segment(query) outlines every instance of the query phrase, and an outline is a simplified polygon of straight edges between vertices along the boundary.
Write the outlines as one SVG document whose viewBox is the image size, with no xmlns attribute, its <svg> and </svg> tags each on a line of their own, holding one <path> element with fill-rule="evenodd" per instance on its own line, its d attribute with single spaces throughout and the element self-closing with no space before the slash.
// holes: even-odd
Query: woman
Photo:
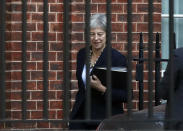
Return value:
<svg viewBox="0 0 183 131">
<path fill-rule="evenodd" d="M 90 29 L 91 27 L 90 34 L 91 45 L 90 52 L 90 72 L 92 72 L 97 66 L 106 67 L 107 65 L 107 60 L 106 39 L 106 16 L 103 14 L 96 14 L 92 16 L 91 15 L 90 24 Z M 85 47 L 78 52 L 77 57 L 77 68 L 76 75 L 77 77 L 79 90 L 76 96 L 76 101 L 74 105 L 73 109 L 71 113 L 71 120 L 75 120 L 80 119 L 84 120 L 85 118 L 84 113 L 85 115 L 85 103 L 86 97 L 85 99 L 86 87 L 86 57 Z M 90 76 L 91 98 L 91 119 L 96 120 L 101 120 L 105 118 L 105 112 L 106 107 L 105 106 L 106 97 L 105 96 L 106 88 L 97 77 L 98 76 L 92 75 L 94 76 Z M 112 87 L 112 115 L 116 114 L 123 113 L 122 102 L 125 102 L 127 99 L 127 91 L 124 89 L 116 88 Z M 111 47 L 111 52 L 112 56 L 111 61 L 112 67 L 125 67 L 126 65 L 126 58 L 120 53 L 116 50 L 112 48 Z M 71 130 L 72 129 L 96 129 L 99 123 L 95 123 L 91 122 L 85 123 L 71 122 L 69 126 Z"/>
</svg>

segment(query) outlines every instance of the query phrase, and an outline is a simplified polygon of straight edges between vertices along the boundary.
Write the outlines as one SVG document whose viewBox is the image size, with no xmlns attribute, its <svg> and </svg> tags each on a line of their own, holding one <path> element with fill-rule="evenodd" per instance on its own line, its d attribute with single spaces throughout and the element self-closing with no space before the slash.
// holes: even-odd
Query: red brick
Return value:
<svg viewBox="0 0 183 131">
<path fill-rule="evenodd" d="M 63 110 L 58 110 L 57 113 L 57 119 L 63 119 Z"/>
<path fill-rule="evenodd" d="M 61 12 L 57 13 L 57 22 L 63 22 L 64 17 L 63 19 L 63 13 L 59 13 Z"/>
<path fill-rule="evenodd" d="M 27 81 L 27 90 L 36 90 L 36 82 L 32 81 Z"/>
<path fill-rule="evenodd" d="M 36 128 L 36 123 L 35 122 L 33 123 L 25 123 L 17 122 L 13 123 L 13 122 L 10 124 L 8 124 L 8 127 L 12 128 L 23 129 L 29 129 Z"/>
<path fill-rule="evenodd" d="M 57 115 L 57 112 L 55 111 L 49 111 L 49 119 L 56 119 Z"/>
<path fill-rule="evenodd" d="M 42 100 L 43 98 L 43 91 L 33 91 L 31 92 L 32 100 Z"/>
<path fill-rule="evenodd" d="M 63 33 L 57 33 L 57 41 L 59 41 L 63 42 L 64 37 L 63 39 Z"/>
<path fill-rule="evenodd" d="M 49 52 L 49 56 L 48 59 L 52 61 L 56 61 L 56 56 L 57 58 L 56 54 L 58 53 L 54 52 Z"/>
<path fill-rule="evenodd" d="M 59 3 L 55 4 L 50 4 L 50 12 L 63 12 L 63 4 L 57 4 Z"/>
<path fill-rule="evenodd" d="M 137 26 L 137 31 L 140 32 L 148 32 L 148 24 L 146 23 L 138 23 Z"/>
<path fill-rule="evenodd" d="M 38 13 L 40 14 L 36 13 L 33 13 L 32 16 L 32 22 L 42 22 L 43 20 L 43 13 Z"/>
<path fill-rule="evenodd" d="M 73 23 L 72 26 L 72 30 L 78 32 L 83 32 L 84 30 L 84 24 L 82 23 Z"/>
<path fill-rule="evenodd" d="M 138 4 L 132 4 L 132 14 L 135 13 L 137 13 L 138 9 L 137 11 Z M 123 10 L 125 14 L 126 12 L 127 14 L 128 5 L 126 4 L 125 3 L 123 8 L 125 9 Z M 140 3 L 140 5 L 141 5 L 141 4 Z"/>
<path fill-rule="evenodd" d="M 136 23 L 132 23 L 132 32 L 137 32 L 138 31 L 137 28 L 138 30 L 137 25 Z M 127 26 L 128 26 L 125 22 L 124 27 L 125 25 L 124 30 L 124 32 L 127 32 L 127 28 L 128 30 Z"/>
<path fill-rule="evenodd" d="M 127 3 L 127 0 L 117 0 L 118 3 Z"/>
<path fill-rule="evenodd" d="M 137 12 L 140 13 L 148 13 L 148 4 L 138 4 L 137 7 Z"/>
<path fill-rule="evenodd" d="M 123 30 L 123 24 L 121 23 L 114 23 L 116 24 L 112 23 L 111 26 L 112 24 L 112 31 L 115 32 L 122 32 Z"/>
<path fill-rule="evenodd" d="M 48 79 L 51 80 L 55 80 L 56 78 L 56 72 L 50 71 L 49 70 Z"/>
<path fill-rule="evenodd" d="M 21 119 L 22 117 L 22 112 L 20 111 L 14 111 L 10 114 L 13 114 L 10 116 L 14 119 Z"/>
<path fill-rule="evenodd" d="M 63 64 L 63 62 L 50 62 L 50 70 L 62 70 Z"/>
<path fill-rule="evenodd" d="M 31 74 L 31 80 L 43 80 L 43 75 L 42 77 L 43 73 L 42 71 L 32 71 Z"/>
<path fill-rule="evenodd" d="M 22 41 L 22 33 L 20 32 L 7 32 L 6 35 L 6 40 L 8 41 L 12 40 L 10 41 Z M 31 33 L 27 32 L 27 40 L 30 40 L 30 34 Z"/>
<path fill-rule="evenodd" d="M 43 68 L 43 63 L 41 62 L 37 62 L 37 70 L 42 70 Z"/>
<path fill-rule="evenodd" d="M 77 51 L 82 48 L 86 46 L 85 45 L 84 43 L 73 43 L 72 47 L 70 48 L 73 50 Z"/>
<path fill-rule="evenodd" d="M 8 23 L 6 26 L 7 31 L 21 31 L 22 30 L 21 26 L 23 25 L 20 23 Z"/>
<path fill-rule="evenodd" d="M 42 42 L 36 42 L 37 46 L 35 47 L 37 47 L 37 51 L 43 51 L 43 47 L 44 43 Z"/>
<path fill-rule="evenodd" d="M 48 122 L 38 122 L 37 125 L 38 128 L 49 128 L 49 124 L 51 123 Z"/>
<path fill-rule="evenodd" d="M 5 108 L 9 109 L 16 110 L 21 110 L 21 108 L 22 102 L 20 101 L 14 101 L 12 100 L 11 102 L 7 102 L 6 105 L 7 107 Z"/>
<path fill-rule="evenodd" d="M 84 39 L 84 34 L 82 33 L 73 33 L 71 39 L 72 41 L 77 42 L 85 40 Z"/>
<path fill-rule="evenodd" d="M 7 63 L 6 68 L 8 70 L 17 70 L 15 69 L 20 70 L 21 70 L 21 62 L 10 62 L 12 63 Z"/>
<path fill-rule="evenodd" d="M 161 23 L 161 15 L 159 14 L 153 14 L 153 20 L 154 22 L 158 22 Z M 148 14 L 144 15 L 144 21 L 147 22 L 148 22 L 148 15 L 146 15 Z"/>
<path fill-rule="evenodd" d="M 28 4 L 27 7 L 27 12 L 36 12 L 36 4 Z"/>
<path fill-rule="evenodd" d="M 125 33 L 117 33 L 117 41 L 120 42 L 118 41 L 123 42 L 121 41 L 126 42 L 127 38 L 127 34 Z"/>
<path fill-rule="evenodd" d="M 57 99 L 62 99 L 63 97 L 63 91 L 57 91 Z"/>
<path fill-rule="evenodd" d="M 49 13 L 48 16 L 48 22 L 55 22 L 56 20 L 56 14 L 54 13 Z"/>
<path fill-rule="evenodd" d="M 85 11 L 85 7 L 84 4 L 78 4 L 74 3 L 74 5 L 73 3 L 71 7 L 72 13 L 80 13 Z"/>
<path fill-rule="evenodd" d="M 19 12 L 20 12 L 22 7 L 21 8 L 21 4 L 20 4 L 10 3 L 12 4 L 7 4 L 6 8 L 8 12 L 16 12 L 14 11 Z"/>
<path fill-rule="evenodd" d="M 37 101 L 37 109 L 39 110 L 43 110 L 43 101 Z"/>
<path fill-rule="evenodd" d="M 21 49 L 21 44 L 23 43 L 19 42 L 6 42 L 6 51 L 20 51 Z"/>
<path fill-rule="evenodd" d="M 27 62 L 27 68 L 25 69 L 30 70 L 36 70 L 36 63 L 34 62 Z"/>
<path fill-rule="evenodd" d="M 21 82 L 6 82 L 7 87 L 6 85 L 7 89 L 6 87 L 7 90 L 16 91 L 20 91 L 21 89 Z M 12 97 L 9 97 L 11 96 L 7 97 L 9 99 Z"/>
<path fill-rule="evenodd" d="M 63 104 L 62 105 L 62 101 L 49 101 L 50 107 L 50 109 L 58 109 L 62 108 Z"/>
<path fill-rule="evenodd" d="M 71 65 L 71 69 L 74 70 L 76 69 L 76 62 L 73 62 L 69 65 Z"/>
<path fill-rule="evenodd" d="M 62 89 L 61 85 L 62 86 L 60 79 L 59 81 L 50 81 L 50 85 L 49 90 L 61 90 Z M 57 93 L 58 93 L 58 92 L 57 91 Z"/>
<path fill-rule="evenodd" d="M 6 73 L 6 79 L 9 80 L 21 80 L 21 72 L 10 72 Z"/>
<path fill-rule="evenodd" d="M 63 76 L 63 72 L 57 72 L 57 80 L 63 79 L 64 77 Z"/>
<path fill-rule="evenodd" d="M 98 7 L 98 11 L 101 13 L 105 13 L 106 11 L 106 4 L 99 4 Z"/>
<path fill-rule="evenodd" d="M 33 52 L 32 55 L 32 61 L 39 61 L 43 60 L 43 52 Z"/>
<path fill-rule="evenodd" d="M 112 3 L 111 8 L 112 13 L 122 13 L 123 11 L 123 4 L 113 4 Z"/>
<path fill-rule="evenodd" d="M 53 32 L 58 32 L 63 30 L 63 24 L 61 23 L 53 23 L 51 24 L 50 25 L 50 30 L 48 31 Z"/>
<path fill-rule="evenodd" d="M 91 4 L 91 13 L 99 13 L 97 11 L 98 5 L 96 4 Z"/>
<path fill-rule="evenodd" d="M 56 123 L 50 123 L 50 128 L 56 128 L 63 129 L 67 129 L 69 128 L 65 125 L 63 124 L 65 123 L 60 123 L 54 122 Z"/>
<path fill-rule="evenodd" d="M 49 33 L 48 36 L 48 41 L 56 41 L 56 32 L 52 33 Z"/>
<path fill-rule="evenodd" d="M 43 111 L 33 111 L 31 112 L 32 116 L 31 114 L 31 119 L 42 119 L 43 117 Z"/>
<path fill-rule="evenodd" d="M 84 22 L 84 14 L 72 14 L 71 17 L 71 21 L 74 22 Z"/>
<path fill-rule="evenodd" d="M 56 91 L 49 91 L 48 95 L 48 99 L 51 100 L 55 100 L 56 98 Z"/>
<path fill-rule="evenodd" d="M 62 45 L 61 47 L 61 43 L 50 43 L 50 51 L 59 51 L 63 50 Z"/>
<path fill-rule="evenodd" d="M 36 49 L 36 43 L 32 42 L 27 42 L 27 51 L 35 51 Z"/>
<path fill-rule="evenodd" d="M 106 3 L 106 0 L 99 0 L 101 1 L 97 0 L 92 0 L 92 3 Z"/>
<path fill-rule="evenodd" d="M 43 12 L 43 4 L 41 3 L 42 4 L 37 4 L 37 11 L 39 12 Z"/>
</svg>

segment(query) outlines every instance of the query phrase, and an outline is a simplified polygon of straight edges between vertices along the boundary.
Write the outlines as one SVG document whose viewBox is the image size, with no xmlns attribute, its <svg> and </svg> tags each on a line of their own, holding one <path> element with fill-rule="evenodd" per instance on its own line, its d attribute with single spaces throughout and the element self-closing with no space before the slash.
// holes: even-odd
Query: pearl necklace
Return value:
<svg viewBox="0 0 183 131">
<path fill-rule="evenodd" d="M 90 69 L 92 69 L 95 65 L 101 55 L 103 51 L 103 49 L 100 53 L 100 55 L 98 55 L 98 56 L 94 63 L 91 63 L 91 59 L 90 61 Z M 90 60 L 91 58 L 93 53 L 92 49 L 90 47 Z"/>
</svg>

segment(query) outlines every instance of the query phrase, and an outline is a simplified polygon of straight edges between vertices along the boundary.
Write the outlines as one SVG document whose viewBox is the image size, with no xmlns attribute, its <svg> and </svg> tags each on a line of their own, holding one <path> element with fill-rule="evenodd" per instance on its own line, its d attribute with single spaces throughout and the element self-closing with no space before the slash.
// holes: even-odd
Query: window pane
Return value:
<svg viewBox="0 0 183 131">
<path fill-rule="evenodd" d="M 169 18 L 162 18 L 162 58 L 166 58 L 165 59 L 169 58 Z M 179 47 L 183 47 L 183 36 L 182 38 L 183 30 L 183 18 L 174 18 L 174 30 L 176 34 L 176 45 L 177 49 Z M 183 4 L 183 0 L 175 0 L 174 3 L 174 14 L 183 14 L 183 10 L 182 6 Z M 162 14 L 169 14 L 169 0 L 162 0 Z M 167 64 L 164 62 L 162 65 L 162 69 L 165 69 Z"/>
<path fill-rule="evenodd" d="M 174 14 L 183 14 L 183 7 L 182 9 L 183 4 L 183 0 L 174 0 Z M 162 0 L 162 14 L 169 14 L 169 0 Z"/>
</svg>

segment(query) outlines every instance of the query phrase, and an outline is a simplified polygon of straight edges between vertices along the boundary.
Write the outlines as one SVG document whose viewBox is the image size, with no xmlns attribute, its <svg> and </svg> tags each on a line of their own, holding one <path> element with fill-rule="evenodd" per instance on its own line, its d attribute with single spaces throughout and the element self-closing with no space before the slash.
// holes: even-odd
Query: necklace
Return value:
<svg viewBox="0 0 183 131">
<path fill-rule="evenodd" d="M 90 69 L 92 69 L 95 65 L 97 62 L 103 51 L 103 49 L 100 53 L 100 56 L 99 54 L 94 62 L 91 62 L 91 60 L 93 53 L 92 49 L 90 47 Z"/>
</svg>

